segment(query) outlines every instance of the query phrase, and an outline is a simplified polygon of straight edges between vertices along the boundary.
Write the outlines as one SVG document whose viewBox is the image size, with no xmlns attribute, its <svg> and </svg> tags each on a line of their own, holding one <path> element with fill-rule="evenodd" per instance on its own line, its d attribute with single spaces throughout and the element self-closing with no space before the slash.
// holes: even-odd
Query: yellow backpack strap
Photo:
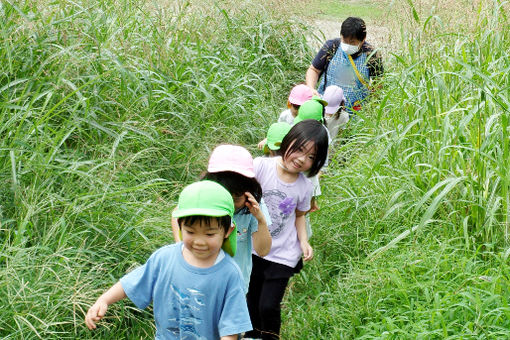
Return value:
<svg viewBox="0 0 510 340">
<path fill-rule="evenodd" d="M 357 76 L 361 83 L 369 89 L 370 89 L 370 87 L 367 82 L 363 78 L 359 72 L 351 56 L 352 55 L 348 55 L 348 57 L 355 72 Z"/>
</svg>

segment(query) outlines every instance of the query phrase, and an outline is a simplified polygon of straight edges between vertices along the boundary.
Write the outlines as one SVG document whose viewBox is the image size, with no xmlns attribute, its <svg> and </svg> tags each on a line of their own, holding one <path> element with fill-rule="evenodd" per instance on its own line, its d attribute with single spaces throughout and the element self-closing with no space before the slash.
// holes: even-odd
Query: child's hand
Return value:
<svg viewBox="0 0 510 340">
<path fill-rule="evenodd" d="M 301 249 L 303 253 L 303 259 L 304 261 L 308 261 L 312 259 L 313 257 L 313 249 L 309 243 L 307 242 L 309 241 L 302 241 L 304 242 L 300 242 Z"/>
<path fill-rule="evenodd" d="M 316 196 L 312 197 L 311 202 L 311 207 L 309 211 L 307 212 L 314 212 L 319 210 L 319 205 L 318 207 L 317 201 L 315 197 Z"/>
<path fill-rule="evenodd" d="M 91 306 L 87 313 L 85 318 L 85 322 L 87 326 L 90 330 L 96 329 L 96 322 L 100 321 L 104 316 L 107 310 L 108 306 L 108 304 L 101 299 L 99 299 L 93 304 L 95 305 Z"/>
<path fill-rule="evenodd" d="M 267 141 L 267 138 L 265 138 L 259 142 L 257 146 L 258 148 L 258 149 L 262 150 Z"/>
<path fill-rule="evenodd" d="M 246 200 L 245 204 L 246 206 L 249 210 L 252 215 L 258 220 L 265 219 L 259 204 L 251 193 L 247 192 L 245 192 Z"/>
</svg>

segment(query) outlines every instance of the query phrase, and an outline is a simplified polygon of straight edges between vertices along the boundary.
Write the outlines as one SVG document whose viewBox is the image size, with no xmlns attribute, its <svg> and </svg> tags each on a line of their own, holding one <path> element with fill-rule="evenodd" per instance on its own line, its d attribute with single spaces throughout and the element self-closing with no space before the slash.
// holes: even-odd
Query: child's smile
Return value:
<svg viewBox="0 0 510 340">
<path fill-rule="evenodd" d="M 286 156 L 284 159 L 282 157 L 282 163 L 286 170 L 292 173 L 296 173 L 303 172 L 309 170 L 312 166 L 316 155 L 314 144 L 312 141 L 309 141 L 297 151 L 294 152 Z"/>
<path fill-rule="evenodd" d="M 183 256 L 188 263 L 197 267 L 209 267 L 213 265 L 219 252 L 224 240 L 227 236 L 216 220 L 211 219 L 209 225 L 201 224 L 199 220 L 190 226 L 184 225 L 182 227 L 182 238 L 184 245 Z"/>
</svg>

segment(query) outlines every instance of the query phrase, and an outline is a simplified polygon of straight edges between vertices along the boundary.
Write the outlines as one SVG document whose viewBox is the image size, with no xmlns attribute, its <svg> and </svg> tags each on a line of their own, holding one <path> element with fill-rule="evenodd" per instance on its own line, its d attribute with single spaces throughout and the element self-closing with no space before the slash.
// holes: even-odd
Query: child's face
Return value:
<svg viewBox="0 0 510 340">
<path fill-rule="evenodd" d="M 293 117 L 296 117 L 298 115 L 298 111 L 300 106 L 293 104 L 292 104 L 288 101 L 287 105 L 290 110 L 291 113 Z"/>
<path fill-rule="evenodd" d="M 208 224 L 197 221 L 190 226 L 183 224 L 181 229 L 183 242 L 185 247 L 191 254 L 192 258 L 195 262 L 190 264 L 198 266 L 209 266 L 213 265 L 216 258 L 225 238 L 227 238 L 232 229 L 226 234 L 221 226 L 218 225 L 218 221 L 214 219 L 210 219 Z"/>
<path fill-rule="evenodd" d="M 246 196 L 244 193 L 241 195 L 232 195 L 234 203 L 234 207 L 236 211 L 246 206 Z"/>
<path fill-rule="evenodd" d="M 287 155 L 282 161 L 283 165 L 289 172 L 293 173 L 297 173 L 307 171 L 312 167 L 316 154 L 314 142 L 309 141 L 296 151 L 292 153 Z M 289 146 L 292 147 L 292 144 Z"/>
</svg>

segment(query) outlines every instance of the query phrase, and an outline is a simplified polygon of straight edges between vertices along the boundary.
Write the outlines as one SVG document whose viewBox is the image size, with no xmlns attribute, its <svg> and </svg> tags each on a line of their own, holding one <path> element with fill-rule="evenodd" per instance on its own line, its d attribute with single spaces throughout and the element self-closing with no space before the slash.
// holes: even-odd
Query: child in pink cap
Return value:
<svg viewBox="0 0 510 340">
<path fill-rule="evenodd" d="M 241 270 L 245 285 L 244 289 L 246 294 L 248 289 L 252 267 L 252 250 L 265 256 L 270 250 L 272 241 L 267 224 L 271 224 L 270 216 L 266 206 L 262 200 L 262 189 L 255 176 L 253 159 L 249 151 L 243 147 L 238 145 L 223 144 L 216 147 L 211 154 L 206 172 L 202 179 L 209 180 L 219 183 L 229 191 L 233 198 L 235 211 L 233 216 L 237 229 L 237 249 L 233 256 L 234 260 Z M 177 243 L 180 239 L 178 224 L 173 219 L 172 224 L 173 234 Z"/>
<path fill-rule="evenodd" d="M 292 88 L 288 98 L 287 105 L 287 109 L 282 112 L 278 118 L 278 122 L 285 122 L 293 126 L 295 117 L 298 115 L 298 111 L 301 105 L 308 100 L 312 99 L 313 95 L 313 90 L 305 84 L 298 84 Z M 258 148 L 262 149 L 266 143 L 266 138 L 258 143 Z"/>
</svg>

